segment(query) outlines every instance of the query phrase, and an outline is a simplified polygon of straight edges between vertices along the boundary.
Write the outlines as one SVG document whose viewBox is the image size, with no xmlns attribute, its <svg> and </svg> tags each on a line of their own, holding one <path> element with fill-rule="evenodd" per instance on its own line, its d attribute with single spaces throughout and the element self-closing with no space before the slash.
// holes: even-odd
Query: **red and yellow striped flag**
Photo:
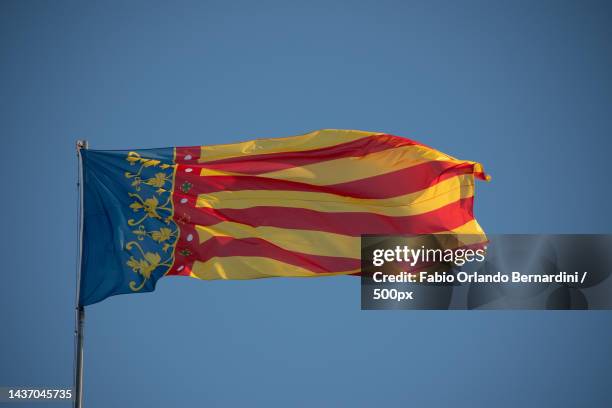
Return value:
<svg viewBox="0 0 612 408">
<path fill-rule="evenodd" d="M 156 280 L 163 275 L 185 275 L 203 279 L 246 279 L 281 276 L 292 277 L 357 274 L 360 270 L 360 235 L 365 234 L 385 234 L 389 235 L 439 233 L 484 234 L 473 215 L 474 178 L 488 179 L 479 163 L 461 160 L 409 139 L 382 133 L 347 130 L 321 130 L 299 136 L 255 140 L 234 144 L 125 152 L 111 151 L 86 151 L 84 157 L 86 190 L 85 199 L 85 244 L 89 233 L 100 235 L 100 220 L 92 221 L 96 214 L 125 213 L 123 224 L 106 229 L 125 230 L 123 241 L 109 240 L 115 270 L 119 262 L 129 273 L 119 272 L 121 284 L 110 285 L 100 293 L 100 277 L 88 279 L 97 275 L 94 258 L 101 257 L 91 244 L 84 248 L 92 263 L 83 262 L 82 293 L 90 304 L 116 293 L 153 290 Z M 108 166 L 123 173 L 117 185 L 109 186 Z M 101 198 L 110 187 L 122 198 L 112 204 Z M 122 207 L 108 211 L 108 205 Z"/>
</svg>

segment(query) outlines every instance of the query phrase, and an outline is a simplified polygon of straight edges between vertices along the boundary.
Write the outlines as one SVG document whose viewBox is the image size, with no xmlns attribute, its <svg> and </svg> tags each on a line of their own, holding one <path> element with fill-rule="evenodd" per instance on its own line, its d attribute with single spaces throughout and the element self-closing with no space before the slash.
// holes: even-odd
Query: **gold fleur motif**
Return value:
<svg viewBox="0 0 612 408">
<path fill-rule="evenodd" d="M 172 230 L 168 228 L 163 227 L 158 231 L 153 231 L 151 234 L 152 239 L 159 243 L 168 240 L 172 237 Z"/>
<path fill-rule="evenodd" d="M 157 209 L 159 202 L 156 197 L 152 197 L 144 200 L 143 204 L 143 208 L 145 212 L 150 217 L 159 219 L 160 218 L 161 218 L 157 211 Z"/>
<path fill-rule="evenodd" d="M 139 226 L 131 231 L 137 239 L 127 242 L 125 249 L 131 253 L 125 264 L 140 277 L 139 281 L 134 280 L 129 283 L 130 290 L 140 291 L 149 279 L 151 279 L 158 268 L 170 269 L 174 260 L 174 249 L 178 235 L 177 225 L 173 221 L 173 210 L 171 195 L 173 175 L 176 165 L 164 163 L 156 159 L 145 158 L 136 152 L 129 152 L 126 158 L 131 167 L 139 165 L 136 172 L 125 171 L 124 176 L 131 181 L 131 186 L 135 192 L 128 192 L 131 202 L 128 207 L 139 217 L 127 220 L 129 226 Z M 168 254 L 167 258 L 162 261 L 162 253 Z M 145 223 L 148 228 L 155 225 L 156 229 L 145 228 Z M 159 170 L 152 174 L 150 169 Z M 169 182 L 171 188 L 165 188 Z"/>
<path fill-rule="evenodd" d="M 164 186 L 167 180 L 167 177 L 165 173 L 156 173 L 154 177 L 151 178 L 146 181 L 146 184 L 150 185 L 154 187 L 160 188 Z"/>
</svg>

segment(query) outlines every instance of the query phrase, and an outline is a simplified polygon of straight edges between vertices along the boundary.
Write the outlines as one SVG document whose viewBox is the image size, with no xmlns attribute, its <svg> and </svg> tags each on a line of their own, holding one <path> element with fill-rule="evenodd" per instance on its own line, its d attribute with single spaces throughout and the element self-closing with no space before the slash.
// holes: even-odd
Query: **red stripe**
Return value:
<svg viewBox="0 0 612 408">
<path fill-rule="evenodd" d="M 348 182 L 324 186 L 319 186 L 293 181 L 253 176 L 201 176 L 191 173 L 184 176 L 193 186 L 187 193 L 194 196 L 222 191 L 260 190 L 300 191 L 307 192 L 327 193 L 357 198 L 374 199 L 390 198 L 423 190 L 451 177 L 461 174 L 469 174 L 473 172 L 473 164 L 465 163 L 459 164 L 441 161 L 433 161 L 388 173 Z"/>
<path fill-rule="evenodd" d="M 406 138 L 384 134 L 365 137 L 360 139 L 323 148 L 305 151 L 293 152 L 285 152 L 242 156 L 208 162 L 201 164 L 204 168 L 247 174 L 258 174 L 311 164 L 336 159 L 350 157 L 360 157 L 368 154 L 402 146 L 423 145 L 415 141 Z"/>
<path fill-rule="evenodd" d="M 486 181 L 488 180 L 487 177 L 489 177 L 486 173 L 482 172 L 474 172 L 474 176 L 479 179 L 482 180 Z"/>
<path fill-rule="evenodd" d="M 256 207 L 244 209 L 223 209 L 195 208 L 197 196 L 190 190 L 188 195 L 180 193 L 180 187 L 186 182 L 190 182 L 195 189 L 204 178 L 199 176 L 196 161 L 200 151 L 200 147 L 188 147 L 184 148 L 176 148 L 176 162 L 182 164 L 177 168 L 175 189 L 173 193 L 174 219 L 180 226 L 181 232 L 175 253 L 176 260 L 169 274 L 188 275 L 197 256 L 193 251 L 194 243 L 190 236 L 197 237 L 194 225 L 212 225 L 224 221 L 231 221 L 253 226 L 268 226 L 334 232 L 357 237 L 362 234 L 392 234 L 429 233 L 446 231 L 460 226 L 473 219 L 473 198 L 463 199 L 431 212 L 413 216 L 401 217 L 392 217 L 369 213 L 327 213 L 297 208 L 269 207 Z M 193 168 L 193 172 L 186 172 L 186 168 Z M 350 191 L 350 186 L 345 186 L 346 191 Z"/>
<path fill-rule="evenodd" d="M 325 256 L 305 254 L 291 251 L 281 248 L 267 241 L 257 238 L 252 238 L 238 239 L 230 237 L 212 237 L 200 245 L 193 245 L 192 248 L 197 261 L 204 262 L 214 257 L 248 256 L 257 257 L 264 257 L 269 258 L 292 265 L 298 266 L 316 273 L 338 272 L 354 270 L 360 268 L 360 260 L 350 258 Z"/>
<path fill-rule="evenodd" d="M 300 208 L 272 207 L 268 206 L 254 207 L 243 209 L 226 209 L 194 208 L 195 201 L 179 204 L 184 210 L 179 211 L 185 215 L 184 221 L 194 225 L 210 226 L 225 221 L 235 222 L 253 226 L 268 226 L 291 229 L 298 229 L 322 231 L 354 236 L 359 236 L 363 234 L 422 234 L 446 231 L 456 228 L 472 220 L 473 197 L 468 197 L 426 213 L 410 216 L 404 216 L 394 217 L 364 212 L 343 212 L 329 213 Z"/>
</svg>

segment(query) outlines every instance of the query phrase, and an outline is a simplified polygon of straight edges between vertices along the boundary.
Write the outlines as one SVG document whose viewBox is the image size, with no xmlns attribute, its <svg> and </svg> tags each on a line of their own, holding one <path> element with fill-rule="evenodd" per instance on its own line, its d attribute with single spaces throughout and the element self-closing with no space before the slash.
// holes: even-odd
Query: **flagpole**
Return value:
<svg viewBox="0 0 612 408">
<path fill-rule="evenodd" d="M 76 297 L 75 312 L 75 354 L 74 377 L 74 408 L 82 408 L 83 374 L 83 337 L 85 314 L 84 307 L 80 305 L 80 287 L 82 263 L 83 214 L 83 204 L 84 200 L 83 187 L 83 166 L 81 150 L 88 148 L 88 142 L 84 140 L 78 140 L 76 143 L 78 162 L 78 178 L 77 185 L 79 194 L 78 215 L 78 233 L 77 240 L 78 244 L 77 255 Z"/>
</svg>

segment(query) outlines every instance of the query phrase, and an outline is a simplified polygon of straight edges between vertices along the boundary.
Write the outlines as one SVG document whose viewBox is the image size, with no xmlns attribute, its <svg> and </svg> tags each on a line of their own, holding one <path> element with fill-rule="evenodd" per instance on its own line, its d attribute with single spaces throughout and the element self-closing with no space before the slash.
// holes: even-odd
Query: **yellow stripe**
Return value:
<svg viewBox="0 0 612 408">
<path fill-rule="evenodd" d="M 262 177 L 306 183 L 319 186 L 343 183 L 376 176 L 400 170 L 431 161 L 438 161 L 453 162 L 457 164 L 474 163 L 475 162 L 457 160 L 439 151 L 421 146 L 403 146 L 369 154 L 359 157 L 350 157 L 331 160 L 260 174 L 257 177 Z M 203 176 L 215 176 L 226 175 L 231 176 L 242 175 L 239 173 L 203 168 L 200 173 Z"/>
<path fill-rule="evenodd" d="M 243 224 L 231 222 L 221 222 L 212 226 L 202 226 L 196 225 L 200 244 L 214 236 L 227 236 L 239 239 L 252 238 L 258 238 L 263 239 L 283 249 L 295 252 L 314 255 L 344 257 L 360 259 L 360 237 L 353 237 L 335 233 L 318 231 L 282 228 L 265 226 L 253 227 Z"/>
<path fill-rule="evenodd" d="M 332 160 L 261 174 L 258 176 L 270 178 L 294 181 L 317 185 L 329 185 L 347 182 L 376 176 L 400 170 L 430 161 L 455 161 L 459 164 L 466 162 L 454 160 L 450 157 L 438 151 L 420 146 L 403 146 L 369 154 L 359 157 L 350 157 Z"/>
<path fill-rule="evenodd" d="M 310 255 L 335 256 L 359 259 L 361 238 L 329 232 L 281 228 L 264 226 L 256 227 L 235 222 L 224 221 L 212 226 L 195 225 L 201 244 L 213 237 L 230 237 L 238 239 L 259 238 L 286 250 Z M 451 234 L 461 240 L 462 245 L 468 245 L 482 242 L 487 239 L 476 220 L 472 220 L 453 230 L 438 232 L 434 234 Z"/>
<path fill-rule="evenodd" d="M 390 216 L 404 216 L 420 214 L 431 211 L 461 199 L 473 196 L 474 190 L 473 186 L 474 182 L 472 175 L 461 175 L 443 181 L 429 188 L 413 193 L 386 199 L 363 199 L 348 197 L 327 193 L 268 190 L 257 190 L 223 191 L 199 195 L 195 207 L 204 207 L 218 209 L 241 209 L 259 206 L 274 206 L 279 207 L 302 208 L 325 212 L 368 212 Z"/>
<path fill-rule="evenodd" d="M 280 138 L 273 138 L 259 139 L 238 143 L 220 145 L 204 146 L 201 147 L 201 155 L 199 159 L 199 163 L 249 155 L 304 151 L 328 147 L 356 140 L 373 135 L 380 134 L 380 132 L 368 132 L 352 130 L 346 130 L 324 129 L 302 135 Z"/>
<path fill-rule="evenodd" d="M 232 222 L 221 222 L 212 226 L 195 226 L 199 239 L 200 244 L 213 237 L 230 237 L 238 239 L 255 238 L 262 239 L 288 251 L 314 255 L 343 257 L 360 259 L 360 237 L 355 237 L 329 232 L 283 228 L 264 226 L 254 227 L 244 224 Z M 460 239 L 461 245 L 467 245 L 485 241 L 486 237 L 482 229 L 474 219 L 452 230 L 435 233 L 443 235 L 448 234 Z"/>
<path fill-rule="evenodd" d="M 206 280 L 225 279 L 251 279 L 271 277 L 307 277 L 339 275 L 358 273 L 359 269 L 350 271 L 327 273 L 315 273 L 306 269 L 269 258 L 261 257 L 237 256 L 230 257 L 214 257 L 204 262 L 196 261 L 193 266 L 191 276 L 197 278 Z"/>
<path fill-rule="evenodd" d="M 454 234 L 461 235 L 474 236 L 474 241 L 471 237 L 463 243 L 468 244 L 477 243 L 486 240 L 486 236 L 484 231 L 474 218 L 463 225 L 459 227 L 455 228 L 448 232 L 442 232 L 439 234 L 448 234 L 452 233 Z"/>
<path fill-rule="evenodd" d="M 438 232 L 433 235 L 439 235 L 438 240 L 438 244 L 443 248 L 454 248 L 478 244 L 486 242 L 488 238 L 476 220 L 473 219 L 462 225 L 449 231 Z"/>
</svg>

